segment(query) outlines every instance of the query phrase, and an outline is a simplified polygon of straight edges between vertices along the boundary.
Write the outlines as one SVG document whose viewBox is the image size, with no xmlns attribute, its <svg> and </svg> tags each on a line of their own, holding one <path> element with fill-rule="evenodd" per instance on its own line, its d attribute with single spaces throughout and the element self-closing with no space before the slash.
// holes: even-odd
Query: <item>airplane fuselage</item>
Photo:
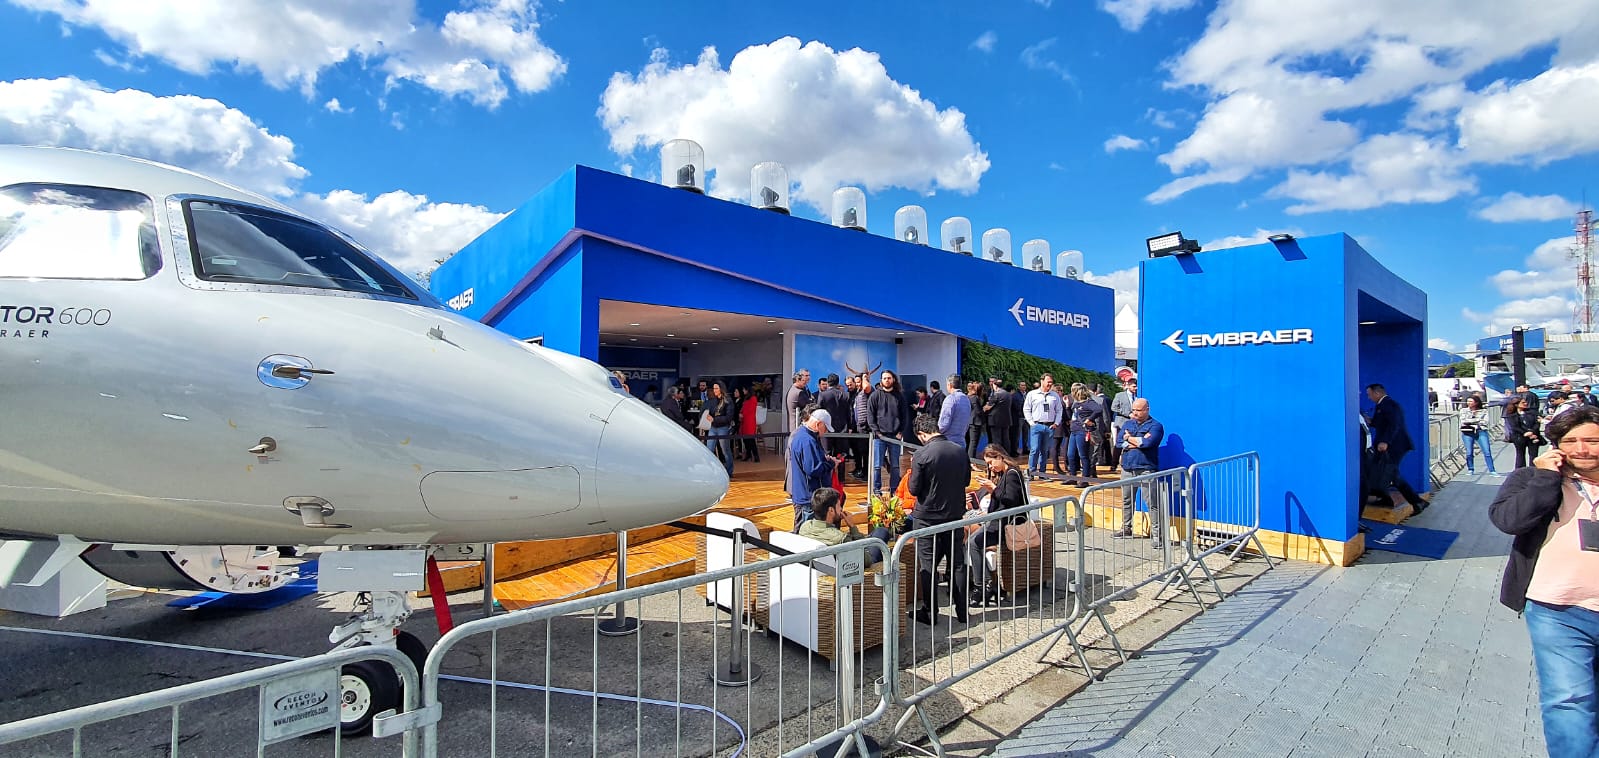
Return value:
<svg viewBox="0 0 1599 758">
<path fill-rule="evenodd" d="M 444 309 L 420 287 L 326 229 L 263 199 L 185 172 L 110 155 L 0 146 L 0 532 L 41 537 L 71 535 L 83 541 L 155 544 L 424 544 L 563 537 L 616 531 L 670 520 L 713 505 L 726 491 L 727 476 L 703 447 L 648 406 L 614 391 L 604 370 L 588 361 L 531 346 Z"/>
</svg>

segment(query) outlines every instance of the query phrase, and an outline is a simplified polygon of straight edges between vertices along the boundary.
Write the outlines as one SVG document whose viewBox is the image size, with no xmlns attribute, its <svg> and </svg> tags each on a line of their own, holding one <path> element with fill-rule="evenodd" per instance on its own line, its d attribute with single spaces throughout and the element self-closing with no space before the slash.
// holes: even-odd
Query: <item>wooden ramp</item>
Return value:
<svg viewBox="0 0 1599 758">
<path fill-rule="evenodd" d="M 513 610 L 613 591 L 616 586 L 616 538 L 610 535 L 564 539 L 496 543 L 494 598 L 504 607 Z M 761 464 L 739 463 L 726 498 L 714 509 L 750 520 L 765 538 L 773 529 L 788 531 L 793 527 L 793 511 L 782 485 L 783 465 L 780 456 L 768 455 Z M 664 525 L 628 532 L 628 586 L 639 586 L 694 575 L 696 557 L 705 536 Z M 483 562 L 443 562 L 440 566 L 446 593 L 482 588 Z M 1053 498 L 1081 492 L 1081 487 L 1068 487 L 1055 482 L 1038 481 L 1032 484 L 1033 495 Z M 851 506 L 865 501 L 867 494 L 864 483 L 847 482 L 845 488 Z M 703 516 L 684 520 L 704 524 Z"/>
</svg>

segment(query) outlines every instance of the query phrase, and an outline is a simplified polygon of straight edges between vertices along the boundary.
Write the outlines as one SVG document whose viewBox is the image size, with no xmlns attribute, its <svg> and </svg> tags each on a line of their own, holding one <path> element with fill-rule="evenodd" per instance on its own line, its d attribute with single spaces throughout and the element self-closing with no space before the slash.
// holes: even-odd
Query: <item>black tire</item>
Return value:
<svg viewBox="0 0 1599 758">
<path fill-rule="evenodd" d="M 375 715 L 391 708 L 398 708 L 400 701 L 400 686 L 398 678 L 390 666 L 374 661 L 359 661 L 342 667 L 340 678 L 340 727 L 342 735 L 353 736 L 366 733 L 371 727 Z"/>
<path fill-rule="evenodd" d="M 416 635 L 401 630 L 396 637 L 396 646 L 398 650 L 413 662 L 420 681 L 425 661 L 429 653 L 428 647 Z"/>
</svg>

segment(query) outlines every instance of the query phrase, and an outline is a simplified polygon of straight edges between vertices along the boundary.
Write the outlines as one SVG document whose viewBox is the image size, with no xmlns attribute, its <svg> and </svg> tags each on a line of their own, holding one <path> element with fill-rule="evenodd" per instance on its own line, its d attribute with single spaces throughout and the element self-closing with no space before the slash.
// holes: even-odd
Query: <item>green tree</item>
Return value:
<svg viewBox="0 0 1599 758">
<path fill-rule="evenodd" d="M 1091 385 L 1099 384 L 1107 393 L 1112 393 L 1118 384 L 1113 375 L 1068 365 L 1060 362 L 976 341 L 963 340 L 962 374 L 967 380 L 978 379 L 985 380 L 990 376 L 998 376 L 1003 382 L 1010 383 L 1023 380 L 1033 383 L 1044 373 L 1052 374 L 1057 385 L 1068 386 L 1075 381 Z"/>
<path fill-rule="evenodd" d="M 1450 366 L 1454 371 L 1454 377 L 1467 378 L 1475 377 L 1475 362 L 1470 360 L 1464 360 L 1455 363 Z"/>
</svg>

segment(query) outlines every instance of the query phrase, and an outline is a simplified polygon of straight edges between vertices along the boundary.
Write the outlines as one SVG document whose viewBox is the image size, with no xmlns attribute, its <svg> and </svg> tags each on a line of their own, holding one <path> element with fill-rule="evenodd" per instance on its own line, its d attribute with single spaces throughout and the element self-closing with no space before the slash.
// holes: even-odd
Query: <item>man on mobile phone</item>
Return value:
<svg viewBox="0 0 1599 758">
<path fill-rule="evenodd" d="M 1514 537 L 1501 588 L 1500 602 L 1525 616 L 1538 678 L 1546 747 L 1550 756 L 1599 755 L 1599 627 L 1599 408 L 1583 405 L 1556 415 L 1545 430 L 1552 449 L 1536 457 L 1532 466 L 1517 469 L 1505 480 L 1489 510 L 1493 525 Z"/>
</svg>

